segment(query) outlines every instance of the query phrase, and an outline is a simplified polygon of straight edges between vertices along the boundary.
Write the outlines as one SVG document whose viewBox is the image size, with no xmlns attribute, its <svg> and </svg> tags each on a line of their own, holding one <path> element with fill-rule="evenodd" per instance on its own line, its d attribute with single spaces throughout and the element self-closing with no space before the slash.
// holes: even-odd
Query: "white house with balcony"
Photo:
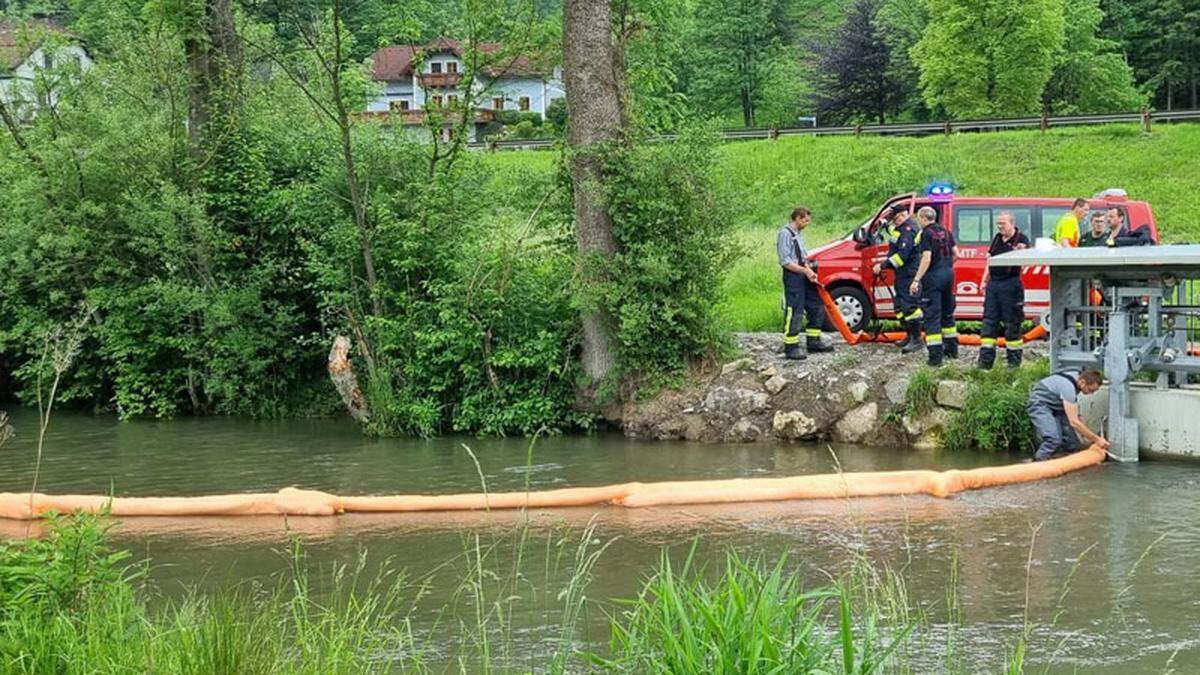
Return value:
<svg viewBox="0 0 1200 675">
<path fill-rule="evenodd" d="M 43 106 L 56 103 L 57 98 L 56 85 L 60 78 L 73 76 L 93 66 L 94 62 L 84 46 L 77 38 L 60 26 L 47 20 L 33 20 L 25 22 L 0 21 L 0 99 L 15 117 L 27 121 Z"/>
<path fill-rule="evenodd" d="M 493 121 L 495 111 L 510 110 L 535 114 L 544 118 L 554 100 L 565 98 L 561 67 L 538 64 L 534 58 L 523 56 L 504 56 L 499 44 L 481 44 L 477 51 L 487 62 L 476 74 L 471 97 L 463 90 L 464 48 L 458 41 L 442 38 L 426 45 L 404 45 L 381 48 L 372 57 L 372 78 L 383 86 L 380 94 L 368 103 L 367 112 L 373 116 L 399 118 L 404 126 L 420 127 L 426 122 L 428 112 L 433 110 L 462 115 L 464 105 L 473 100 L 472 140 L 477 126 Z M 450 123 L 442 132 L 448 135 Z"/>
</svg>

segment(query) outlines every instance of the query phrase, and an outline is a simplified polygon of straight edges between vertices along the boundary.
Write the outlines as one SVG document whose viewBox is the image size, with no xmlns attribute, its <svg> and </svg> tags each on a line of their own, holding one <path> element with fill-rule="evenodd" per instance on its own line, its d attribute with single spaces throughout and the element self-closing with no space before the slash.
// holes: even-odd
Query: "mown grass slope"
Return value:
<svg viewBox="0 0 1200 675">
<path fill-rule="evenodd" d="M 1160 231 L 1167 242 L 1200 240 L 1200 220 L 1194 213 L 1200 206 L 1200 125 L 1157 126 L 1151 134 L 1143 134 L 1137 125 L 1112 125 L 1064 130 L 959 134 L 922 138 L 785 137 L 778 140 L 730 143 L 722 147 L 721 183 L 725 198 L 732 204 L 745 253 L 726 282 L 723 312 L 732 330 L 775 330 L 779 323 L 779 273 L 774 258 L 774 233 L 797 203 L 814 209 L 815 221 L 807 235 L 813 246 L 844 234 L 871 215 L 882 200 L 895 193 L 922 189 L 931 181 L 941 179 L 953 182 L 961 195 L 1086 197 L 1108 187 L 1124 187 L 1133 199 L 1149 200 L 1155 211 Z M 558 164 L 557 152 L 495 154 L 484 161 L 497 170 L 493 182 L 511 209 L 524 200 L 531 210 L 542 195 L 516 195 L 521 187 L 508 184 L 514 180 L 525 185 L 545 185 Z"/>
</svg>

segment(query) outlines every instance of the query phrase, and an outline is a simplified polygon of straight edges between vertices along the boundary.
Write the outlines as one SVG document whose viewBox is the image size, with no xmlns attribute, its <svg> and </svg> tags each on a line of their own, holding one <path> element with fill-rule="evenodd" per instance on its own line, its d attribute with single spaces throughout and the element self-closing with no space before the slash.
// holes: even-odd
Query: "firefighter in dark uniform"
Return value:
<svg viewBox="0 0 1200 675">
<path fill-rule="evenodd" d="M 954 291 L 954 272 L 953 265 L 958 253 L 955 239 L 951 233 L 936 222 L 937 214 L 934 208 L 925 205 L 918 212 L 918 222 L 921 228 L 919 248 L 920 254 L 919 267 L 910 286 L 910 292 L 921 297 L 929 365 L 938 366 L 942 365 L 943 357 L 954 359 L 958 356 L 957 334 L 954 313 L 956 305 Z"/>
<path fill-rule="evenodd" d="M 998 267 L 993 270 L 985 266 L 981 283 L 985 297 L 981 331 L 981 345 L 977 365 L 984 370 L 993 368 L 996 356 L 996 339 L 999 335 L 1001 323 L 1005 327 L 1006 354 L 1008 368 L 1020 367 L 1023 357 L 1023 345 L 1021 328 L 1024 317 L 1024 290 L 1020 275 L 1021 266 Z M 990 244 L 988 252 L 989 257 L 1027 248 L 1030 243 L 1028 238 L 1016 228 L 1013 213 L 1001 212 L 997 218 L 997 233 Z"/>
<path fill-rule="evenodd" d="M 886 260 L 874 265 L 874 273 L 877 278 L 885 268 L 894 270 L 895 276 L 893 288 L 896 318 L 906 325 L 906 337 L 898 345 L 906 354 L 921 348 L 920 334 L 923 316 L 919 296 L 912 293 L 910 287 L 919 263 L 919 253 L 917 249 L 921 238 L 919 225 L 910 217 L 907 208 L 900 206 L 889 214 L 890 220 L 886 233 L 890 243 Z"/>
<path fill-rule="evenodd" d="M 785 317 L 783 340 L 786 358 L 795 360 L 807 358 L 800 348 L 801 340 L 802 315 L 807 318 L 806 341 L 807 353 L 832 352 L 833 347 L 822 342 L 820 328 L 824 319 L 824 310 L 816 285 L 818 279 L 814 263 L 809 260 L 802 233 L 811 221 L 811 211 L 803 206 L 794 208 L 789 222 L 780 229 L 777 238 L 777 256 L 782 269 Z"/>
</svg>

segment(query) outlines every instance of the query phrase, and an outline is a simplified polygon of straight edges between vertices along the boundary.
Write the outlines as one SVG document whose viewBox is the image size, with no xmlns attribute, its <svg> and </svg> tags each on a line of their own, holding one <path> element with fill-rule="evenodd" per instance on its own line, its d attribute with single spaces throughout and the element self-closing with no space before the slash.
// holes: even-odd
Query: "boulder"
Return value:
<svg viewBox="0 0 1200 675">
<path fill-rule="evenodd" d="M 787 439 L 800 439 L 815 438 L 820 430 L 816 421 L 799 410 L 785 411 L 780 410 L 775 413 L 773 420 L 773 430 L 777 436 Z"/>
<path fill-rule="evenodd" d="M 750 442 L 758 440 L 762 435 L 762 431 L 752 421 L 743 418 L 733 425 L 730 429 L 727 435 L 727 440 L 734 441 Z"/>
<path fill-rule="evenodd" d="M 865 402 L 867 394 L 869 391 L 869 385 L 865 382 L 857 381 L 850 384 L 848 388 L 850 394 L 855 402 L 860 403 Z"/>
<path fill-rule="evenodd" d="M 777 394 L 787 386 L 789 380 L 779 375 L 774 375 L 764 382 L 764 387 L 769 394 L 773 395 Z"/>
<path fill-rule="evenodd" d="M 757 392 L 746 390 L 737 390 L 739 399 L 738 412 L 743 415 L 759 411 L 766 407 L 768 403 L 768 395 L 763 392 Z"/>
<path fill-rule="evenodd" d="M 884 388 L 887 399 L 894 405 L 901 405 L 905 403 L 907 398 L 908 374 L 902 374 L 888 379 Z"/>
<path fill-rule="evenodd" d="M 711 390 L 706 396 L 702 405 L 704 412 L 715 416 L 738 417 L 763 409 L 768 404 L 768 395 L 763 392 L 758 392 L 745 389 L 734 389 L 719 386 Z"/>
<path fill-rule="evenodd" d="M 760 377 L 767 379 L 774 377 L 778 374 L 778 370 L 775 364 L 771 363 L 759 370 Z"/>
<path fill-rule="evenodd" d="M 742 370 L 753 363 L 753 359 L 749 357 L 744 357 L 723 365 L 721 371 L 721 376 L 725 376 Z"/>
<path fill-rule="evenodd" d="M 833 436 L 835 440 L 848 443 L 861 443 L 866 436 L 874 431 L 878 420 L 878 406 L 874 401 L 860 406 L 843 416 L 833 427 Z"/>
<path fill-rule="evenodd" d="M 944 408 L 935 408 L 916 418 L 906 416 L 902 422 L 908 435 L 914 437 L 913 448 L 940 448 L 947 431 L 955 416 Z"/>
<path fill-rule="evenodd" d="M 936 401 L 938 405 L 956 409 L 961 409 L 964 407 L 967 395 L 967 383 L 962 381 L 952 380 L 943 380 L 938 383 L 936 395 Z"/>
<path fill-rule="evenodd" d="M 684 418 L 683 428 L 680 435 L 686 440 L 693 441 L 698 441 L 704 439 L 706 424 L 700 415 L 689 415 Z"/>
</svg>

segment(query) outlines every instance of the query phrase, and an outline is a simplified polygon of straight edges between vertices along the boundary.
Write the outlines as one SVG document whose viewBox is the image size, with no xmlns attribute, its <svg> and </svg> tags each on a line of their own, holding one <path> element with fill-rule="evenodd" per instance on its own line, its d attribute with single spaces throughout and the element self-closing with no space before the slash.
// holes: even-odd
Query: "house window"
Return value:
<svg viewBox="0 0 1200 675">
<path fill-rule="evenodd" d="M 439 108 L 443 107 L 443 95 L 433 95 L 432 98 L 432 107 Z"/>
<path fill-rule="evenodd" d="M 530 111 L 530 98 L 526 96 L 519 97 L 519 109 L 522 111 Z"/>
<path fill-rule="evenodd" d="M 394 112 L 403 111 L 407 111 L 410 107 L 409 101 L 405 99 L 395 100 L 390 101 L 390 109 Z"/>
<path fill-rule="evenodd" d="M 457 107 L 458 101 L 458 96 L 453 94 L 448 96 L 448 103 L 449 107 L 454 108 L 452 107 Z"/>
<path fill-rule="evenodd" d="M 430 72 L 434 74 L 438 74 L 442 73 L 442 62 L 432 62 L 431 65 L 431 70 Z"/>
<path fill-rule="evenodd" d="M 53 57 L 49 50 L 43 50 L 42 56 L 43 64 L 43 68 L 47 70 L 51 69 L 53 66 Z"/>
<path fill-rule="evenodd" d="M 504 97 L 493 97 L 492 102 L 493 110 L 500 111 L 504 110 L 504 105 L 505 101 Z"/>
<path fill-rule="evenodd" d="M 447 73 L 452 74 L 458 74 L 458 62 L 452 61 L 446 63 L 446 69 Z"/>
</svg>

